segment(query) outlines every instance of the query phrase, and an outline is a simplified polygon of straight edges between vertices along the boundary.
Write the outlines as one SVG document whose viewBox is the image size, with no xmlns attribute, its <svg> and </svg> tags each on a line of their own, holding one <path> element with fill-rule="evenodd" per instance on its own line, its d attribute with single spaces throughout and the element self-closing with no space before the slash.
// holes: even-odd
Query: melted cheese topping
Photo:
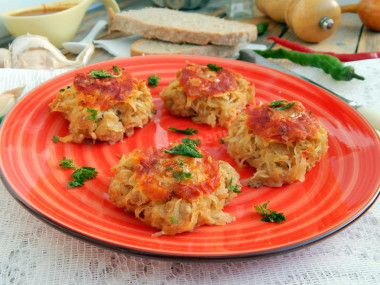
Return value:
<svg viewBox="0 0 380 285">
<path fill-rule="evenodd" d="M 163 150 L 154 150 L 150 149 L 136 153 L 138 164 L 136 172 L 139 183 L 138 188 L 140 188 L 146 196 L 153 200 L 165 200 L 169 199 L 173 196 L 184 199 L 191 200 L 196 198 L 203 194 L 211 194 L 218 186 L 220 182 L 219 165 L 217 160 L 212 159 L 210 155 L 205 151 L 199 148 L 199 152 L 203 155 L 203 158 L 195 158 L 184 156 L 165 153 Z M 190 173 L 190 177 L 181 179 L 176 178 L 175 173 L 179 174 Z"/>
<path fill-rule="evenodd" d="M 187 66 L 180 71 L 181 73 L 179 80 L 186 94 L 191 97 L 196 97 L 211 96 L 216 94 L 230 91 L 229 92 L 237 90 L 238 86 L 235 74 L 232 70 L 225 68 L 221 70 L 217 71 L 212 71 L 209 67 L 205 66 L 198 65 L 193 63 L 188 63 Z"/>
<path fill-rule="evenodd" d="M 83 107 L 98 108 L 101 110 L 106 110 L 117 103 L 126 101 L 138 82 L 130 73 L 124 70 L 116 71 L 110 69 L 105 71 L 111 75 L 117 77 L 101 78 L 96 78 L 91 76 L 90 72 L 75 75 L 73 84 L 75 89 L 81 93 L 78 94 L 80 103 Z"/>
<path fill-rule="evenodd" d="M 321 126 L 319 119 L 314 115 L 306 111 L 304 107 L 300 102 L 296 101 L 293 106 L 284 110 L 277 110 L 269 104 L 262 105 L 248 110 L 247 126 L 257 135 L 265 139 L 278 142 L 288 143 L 305 140 L 314 137 L 317 133 Z"/>
</svg>

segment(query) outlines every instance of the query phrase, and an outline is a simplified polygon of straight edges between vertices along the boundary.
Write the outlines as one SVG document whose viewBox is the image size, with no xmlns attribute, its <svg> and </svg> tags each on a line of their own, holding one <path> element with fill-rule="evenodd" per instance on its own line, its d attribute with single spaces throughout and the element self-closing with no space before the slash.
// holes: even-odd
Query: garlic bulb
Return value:
<svg viewBox="0 0 380 285">
<path fill-rule="evenodd" d="M 0 122 L 1 122 L 3 118 L 11 109 L 15 104 L 16 102 L 17 97 L 21 94 L 25 86 L 25 85 L 18 87 L 11 90 L 6 91 L 0 94 Z"/>
<path fill-rule="evenodd" d="M 46 37 L 28 34 L 17 37 L 10 46 L 11 60 L 11 67 L 14 68 L 43 69 L 56 69 L 73 66 L 80 66 L 86 64 L 94 52 L 94 47 L 91 43 L 79 54 L 75 60 L 69 60 L 52 44 L 49 41 Z"/>
<path fill-rule="evenodd" d="M 0 48 L 0 68 L 7 68 L 11 67 L 11 55 L 9 50 L 4 48 Z"/>
</svg>

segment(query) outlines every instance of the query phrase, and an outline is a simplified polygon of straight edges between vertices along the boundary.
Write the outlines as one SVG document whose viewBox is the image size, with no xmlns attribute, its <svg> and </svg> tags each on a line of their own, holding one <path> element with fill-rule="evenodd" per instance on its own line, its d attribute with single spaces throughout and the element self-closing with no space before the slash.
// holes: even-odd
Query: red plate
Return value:
<svg viewBox="0 0 380 285">
<path fill-rule="evenodd" d="M 329 93 L 307 82 L 274 70 L 248 63 L 228 59 L 194 56 L 150 56 L 119 59 L 95 64 L 71 71 L 46 82 L 29 93 L 15 106 L 5 119 L 0 130 L 0 167 L 4 182 L 10 193 L 22 204 L 44 221 L 71 235 L 104 247 L 141 256 L 175 259 L 214 261 L 219 260 L 246 259 L 284 251 L 306 245 L 329 235 L 349 224 L 363 214 L 376 199 L 380 182 L 380 144 L 377 135 L 369 124 L 353 109 Z M 142 223 L 131 215 L 115 207 L 109 200 L 107 191 L 111 173 L 110 168 L 118 163 L 118 154 L 130 152 L 133 148 L 162 147 L 184 136 L 167 130 L 168 126 L 181 128 L 192 127 L 199 130 L 197 137 L 211 154 L 236 166 L 226 152 L 226 146 L 220 143 L 220 138 L 226 135 L 226 129 L 193 124 L 191 120 L 173 117 L 164 109 L 159 97 L 160 90 L 175 78 L 176 71 L 185 66 L 186 60 L 202 64 L 212 63 L 234 69 L 256 85 L 256 102 L 267 102 L 281 99 L 298 100 L 319 117 L 329 133 L 329 152 L 306 176 L 306 180 L 279 188 L 269 188 L 251 189 L 243 186 L 242 192 L 224 210 L 236 216 L 236 222 L 223 226 L 203 226 L 191 232 L 172 236 L 151 237 L 157 231 Z M 51 138 L 55 135 L 66 136 L 68 124 L 60 114 L 49 112 L 48 104 L 52 101 L 58 91 L 71 83 L 75 73 L 93 69 L 109 68 L 113 65 L 124 67 L 139 79 L 144 79 L 153 74 L 158 74 L 161 79 L 158 87 L 151 89 L 158 112 L 153 121 L 124 141 L 113 144 L 99 143 L 92 145 L 53 143 Z M 88 181 L 83 187 L 70 189 L 66 188 L 71 172 L 58 166 L 60 160 L 63 156 L 74 159 L 75 165 L 95 167 L 99 174 L 95 180 Z M 269 208 L 285 214 L 288 220 L 280 224 L 262 222 L 253 206 L 270 200 Z M 240 169 L 242 178 L 248 177 L 253 170 Z"/>
</svg>

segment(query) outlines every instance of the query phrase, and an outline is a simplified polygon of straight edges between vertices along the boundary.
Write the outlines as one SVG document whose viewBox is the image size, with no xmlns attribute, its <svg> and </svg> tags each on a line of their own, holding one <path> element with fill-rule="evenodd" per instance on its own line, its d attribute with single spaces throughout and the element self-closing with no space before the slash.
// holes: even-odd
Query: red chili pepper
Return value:
<svg viewBox="0 0 380 285">
<path fill-rule="evenodd" d="M 341 61 L 344 62 L 362 60 L 369 59 L 380 58 L 380 52 L 370 52 L 360 53 L 340 54 L 331 52 L 317 51 L 310 49 L 300 44 L 293 42 L 274 36 L 271 36 L 266 39 L 272 40 L 284 47 L 288 48 L 292 50 L 309 53 L 316 53 L 327 54 L 333 56 L 337 58 Z"/>
</svg>

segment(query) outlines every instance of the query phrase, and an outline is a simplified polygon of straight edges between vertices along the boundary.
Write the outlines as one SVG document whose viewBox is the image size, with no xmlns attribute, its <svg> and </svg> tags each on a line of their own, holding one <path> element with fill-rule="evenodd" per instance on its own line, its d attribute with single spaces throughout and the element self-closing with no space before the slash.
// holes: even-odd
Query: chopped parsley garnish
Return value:
<svg viewBox="0 0 380 285">
<path fill-rule="evenodd" d="M 270 201 L 267 202 L 262 205 L 255 205 L 254 208 L 260 213 L 262 217 L 261 220 L 267 222 L 274 222 L 281 223 L 281 222 L 286 220 L 286 219 L 283 213 L 278 213 L 267 208 L 267 204 L 268 205 Z"/>
<path fill-rule="evenodd" d="M 284 100 L 276 100 L 278 101 L 273 101 L 269 103 L 272 107 L 276 107 L 285 103 L 286 102 L 288 101 Z"/>
<path fill-rule="evenodd" d="M 148 85 L 154 87 L 158 86 L 158 83 L 161 78 L 160 77 L 159 78 L 157 74 L 154 74 L 148 77 Z"/>
<path fill-rule="evenodd" d="M 182 142 L 186 144 L 191 144 L 196 145 L 196 146 L 200 144 L 200 139 L 191 139 L 186 137 L 182 139 Z"/>
<path fill-rule="evenodd" d="M 97 116 L 98 110 L 94 109 L 87 108 L 87 112 L 91 113 L 91 115 L 87 117 L 89 120 L 94 119 L 94 122 L 97 123 Z"/>
<path fill-rule="evenodd" d="M 199 131 L 193 128 L 180 129 L 173 127 L 168 127 L 169 130 L 176 132 L 182 133 L 187 135 L 191 135 L 199 133 L 197 132 Z"/>
<path fill-rule="evenodd" d="M 215 64 L 209 63 L 208 65 L 207 63 L 207 66 L 210 70 L 214 71 L 218 71 L 223 69 L 223 67 L 219 66 L 218 66 Z"/>
<path fill-rule="evenodd" d="M 177 161 L 179 166 L 182 168 L 183 168 L 184 164 L 182 161 L 179 160 Z"/>
<path fill-rule="evenodd" d="M 170 217 L 170 223 L 173 224 L 177 224 L 178 222 L 178 218 L 174 216 Z"/>
<path fill-rule="evenodd" d="M 291 107 L 295 104 L 295 102 L 291 102 L 285 105 L 282 104 L 284 104 L 288 102 L 289 101 L 283 100 L 276 100 L 278 101 L 273 101 L 269 103 L 274 109 L 279 110 L 283 110 L 287 109 Z"/>
<path fill-rule="evenodd" d="M 183 144 L 183 143 L 176 146 L 169 150 L 164 150 L 165 153 L 176 154 L 197 158 L 201 158 L 203 157 L 195 147 L 194 145 L 190 144 Z"/>
<path fill-rule="evenodd" d="M 60 166 L 64 168 L 78 169 L 77 168 L 73 163 L 73 160 L 72 159 L 68 159 L 65 157 L 63 157 L 60 162 L 59 166 Z"/>
<path fill-rule="evenodd" d="M 231 184 L 233 183 L 233 178 L 231 177 L 228 188 L 229 190 L 233 190 L 233 192 L 238 193 L 242 193 L 241 189 L 240 191 L 241 185 L 236 184 L 236 185 Z"/>
<path fill-rule="evenodd" d="M 83 166 L 83 167 L 76 169 L 72 175 L 73 181 L 69 181 L 68 186 L 69 188 L 76 187 L 84 185 L 85 181 L 96 178 L 97 174 L 97 170 L 96 172 L 95 169 L 96 168 Z"/>
<path fill-rule="evenodd" d="M 60 138 L 59 136 L 55 135 L 54 135 L 52 139 L 53 143 L 58 143 Z"/>
<path fill-rule="evenodd" d="M 225 142 L 224 138 L 221 137 L 220 140 L 220 141 L 223 145 Z"/>
<path fill-rule="evenodd" d="M 0 116 L 0 123 L 1 123 L 5 116 Z"/>
<path fill-rule="evenodd" d="M 119 67 L 114 65 L 115 66 L 112 66 L 113 71 L 118 72 L 122 71 L 121 70 Z"/>
<path fill-rule="evenodd" d="M 98 79 L 103 78 L 119 77 L 123 74 L 121 72 L 117 75 L 113 75 L 108 73 L 103 69 L 99 70 L 92 70 L 90 73 L 91 76 Z"/>
<path fill-rule="evenodd" d="M 74 165 L 72 159 L 68 159 L 65 157 L 62 158 L 60 162 L 59 166 L 66 168 L 75 169 L 71 176 L 73 180 L 68 182 L 68 188 L 77 187 L 84 185 L 84 183 L 88 180 L 96 178 L 96 177 L 98 173 L 95 169 L 96 168 L 84 166 L 80 168 Z"/>
<path fill-rule="evenodd" d="M 176 180 L 177 183 L 186 179 L 192 178 L 191 177 L 191 173 L 175 170 L 173 170 L 173 177 L 177 179 Z"/>
<path fill-rule="evenodd" d="M 59 92 L 64 92 L 66 90 L 64 89 L 60 89 Z"/>
<path fill-rule="evenodd" d="M 188 138 L 184 138 L 183 140 L 182 138 L 182 143 L 176 146 L 169 150 L 164 150 L 165 153 L 176 154 L 182 155 L 185 156 L 197 158 L 201 158 L 203 157 L 196 148 L 195 146 L 199 144 L 200 143 L 199 139 L 197 140 L 193 140 Z"/>
</svg>

